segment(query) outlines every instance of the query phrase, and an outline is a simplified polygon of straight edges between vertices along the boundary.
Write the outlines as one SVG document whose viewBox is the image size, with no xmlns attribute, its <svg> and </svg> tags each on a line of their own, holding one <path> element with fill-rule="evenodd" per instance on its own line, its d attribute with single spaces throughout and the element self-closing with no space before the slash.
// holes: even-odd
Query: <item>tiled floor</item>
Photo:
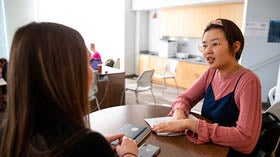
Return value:
<svg viewBox="0 0 280 157">
<path fill-rule="evenodd" d="M 164 95 L 163 93 L 163 89 L 161 84 L 156 84 L 154 83 L 152 88 L 157 104 L 158 105 L 171 106 L 172 102 L 176 99 L 176 97 L 184 91 L 185 90 L 179 89 L 177 93 L 177 91 L 176 87 L 170 87 L 168 86 L 164 91 Z M 139 104 L 145 104 L 154 105 L 154 102 L 150 91 L 144 91 L 146 92 L 139 93 L 138 96 Z M 126 103 L 127 105 L 132 104 L 136 104 L 136 98 L 134 92 L 130 91 L 126 91 Z M 200 113 L 201 108 L 202 104 L 201 102 L 194 107 L 192 111 L 199 113 Z M 126 84 L 131 84 L 135 83 L 135 79 L 126 79 Z"/>
<path fill-rule="evenodd" d="M 162 85 L 153 83 L 153 87 L 152 90 L 153 90 L 157 103 L 157 105 L 171 106 L 172 102 L 176 99 L 176 97 L 184 91 L 185 90 L 179 89 L 178 93 L 177 90 L 177 89 L 173 87 L 167 87 L 164 91 L 164 96 L 162 90 Z M 154 104 L 151 93 L 150 91 L 145 91 L 147 92 L 139 93 L 139 103 L 142 104 L 147 104 L 154 105 Z M 136 100 L 134 92 L 128 91 L 126 91 L 126 104 L 136 104 Z M 200 113 L 202 105 L 202 102 L 199 102 L 192 110 L 193 112 Z M 126 84 L 128 84 L 135 83 L 135 79 L 136 78 L 132 79 L 128 78 L 130 79 L 126 79 Z M 262 106 L 264 112 L 269 106 L 267 103 L 263 103 Z"/>
<path fill-rule="evenodd" d="M 157 104 L 166 105 L 171 105 L 171 104 L 175 99 L 177 95 L 183 91 L 179 89 L 178 94 L 176 88 L 168 87 L 165 89 L 164 96 L 163 94 L 163 90 L 161 85 L 157 84 L 153 84 L 152 90 L 154 94 Z M 146 91 L 144 92 L 140 92 L 138 95 L 138 99 L 140 104 L 147 104 L 154 105 L 154 103 L 151 92 L 150 91 Z M 135 93 L 131 91 L 126 91 L 126 104 L 135 104 L 136 102 L 136 100 Z M 136 83 L 135 79 L 126 79 L 126 84 L 132 84 Z"/>
</svg>

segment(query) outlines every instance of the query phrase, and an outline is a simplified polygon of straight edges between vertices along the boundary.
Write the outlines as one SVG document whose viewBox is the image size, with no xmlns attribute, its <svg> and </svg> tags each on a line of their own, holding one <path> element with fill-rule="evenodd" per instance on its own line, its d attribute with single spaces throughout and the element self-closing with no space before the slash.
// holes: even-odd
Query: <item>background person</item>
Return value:
<svg viewBox="0 0 280 157">
<path fill-rule="evenodd" d="M 1 86 L 0 87 L 1 92 L 0 97 L 0 111 L 4 111 L 6 109 L 7 103 L 7 85 L 3 85 Z M 8 62 L 5 58 L 1 58 L 0 61 L 0 66 L 1 76 L 0 78 L 3 78 L 7 83 L 7 74 Z"/>
<path fill-rule="evenodd" d="M 117 154 L 124 157 L 137 156 L 138 150 L 135 141 L 125 137 L 121 134 L 110 135 L 105 138 L 100 134 L 89 129 L 89 117 L 88 92 L 93 80 L 92 69 L 88 63 L 89 59 L 87 49 L 83 39 L 77 31 L 63 25 L 52 23 L 31 23 L 18 29 L 15 34 L 11 47 L 8 80 L 8 100 L 9 104 L 8 109 L 7 119 L 2 123 L 0 131 L 0 157 L 7 157 L 68 156 L 91 156 L 106 157 L 115 156 L 114 149 L 116 149 Z M 121 142 L 113 149 L 109 143 L 117 139 L 121 139 Z"/>
<path fill-rule="evenodd" d="M 93 43 L 90 44 L 90 49 L 92 53 L 93 53 L 90 61 L 91 65 L 94 70 L 98 70 L 98 64 L 102 64 L 102 61 L 100 53 L 95 49 L 95 44 Z"/>
<path fill-rule="evenodd" d="M 185 131 L 187 139 L 197 144 L 202 144 L 208 142 L 212 142 L 216 144 L 231 147 L 229 155 L 236 154 L 232 156 L 242 155 L 240 153 L 249 154 L 253 150 L 257 142 L 260 133 L 262 116 L 261 95 L 261 86 L 258 77 L 251 71 L 238 64 L 244 45 L 244 38 L 241 31 L 232 21 L 224 19 L 217 19 L 208 25 L 205 30 L 202 39 L 202 43 L 199 48 L 208 64 L 210 68 L 202 75 L 198 79 L 193 85 L 182 94 L 178 96 L 172 105 L 172 109 L 170 113 L 174 119 L 173 121 L 161 123 L 154 126 L 152 130 L 156 132 Z M 193 106 L 204 98 L 204 101 L 201 113 L 205 117 L 214 123 L 209 123 L 204 120 L 200 120 L 187 119 L 188 114 Z"/>
<path fill-rule="evenodd" d="M 7 76 L 6 78 L 7 74 L 7 64 L 8 66 L 7 62 L 8 63 L 6 59 L 5 58 L 1 58 L 0 61 L 0 66 L 1 74 L 1 78 L 4 78 L 5 82 L 7 80 Z"/>
</svg>

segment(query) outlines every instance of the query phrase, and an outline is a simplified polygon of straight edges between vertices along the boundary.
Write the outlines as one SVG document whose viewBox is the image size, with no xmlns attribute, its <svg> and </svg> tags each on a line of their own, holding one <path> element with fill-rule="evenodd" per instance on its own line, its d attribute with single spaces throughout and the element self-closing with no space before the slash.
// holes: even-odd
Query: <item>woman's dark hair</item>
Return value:
<svg viewBox="0 0 280 157">
<path fill-rule="evenodd" d="M 6 82 L 7 80 L 7 70 L 8 66 L 7 68 L 8 62 L 5 58 L 1 58 L 0 61 L 0 66 L 2 69 L 2 77 Z M 4 89 L 3 93 L 4 92 L 5 95 L 6 93 L 6 85 L 1 89 Z"/>
<path fill-rule="evenodd" d="M 228 42 L 230 50 L 232 51 L 233 50 L 233 46 L 234 42 L 239 41 L 240 43 L 240 48 L 236 54 L 235 58 L 237 59 L 235 60 L 239 60 L 241 56 L 244 46 L 244 37 L 241 31 L 237 25 L 233 22 L 229 20 L 225 19 L 224 19 L 218 18 L 220 19 L 217 19 L 213 22 L 212 22 L 205 28 L 203 36 L 206 32 L 211 30 L 214 29 L 219 29 L 223 31 Z"/>
<path fill-rule="evenodd" d="M 4 64 L 8 62 L 7 61 L 5 58 L 0 58 L 0 64 Z"/>
<path fill-rule="evenodd" d="M 8 116 L 1 129 L 0 140 L 0 156 L 4 157 L 13 156 L 37 156 L 33 152 L 40 154 L 54 150 L 60 150 L 70 140 L 66 139 L 63 131 L 59 131 L 62 119 L 66 119 L 74 126 L 84 128 L 89 124 L 88 119 L 85 115 L 89 113 L 88 98 L 88 68 L 87 49 L 83 39 L 79 32 L 69 27 L 60 24 L 43 22 L 44 23 L 37 23 L 33 22 L 18 29 L 15 34 L 12 43 L 10 54 L 8 81 Z M 55 132 L 60 132 L 62 136 L 58 135 L 55 139 L 47 139 L 42 132 L 43 128 L 48 128 Z M 61 141 L 51 145 L 52 140 Z M 71 136 L 67 138 L 73 139 Z M 55 155 L 51 152 L 51 156 Z"/>
</svg>

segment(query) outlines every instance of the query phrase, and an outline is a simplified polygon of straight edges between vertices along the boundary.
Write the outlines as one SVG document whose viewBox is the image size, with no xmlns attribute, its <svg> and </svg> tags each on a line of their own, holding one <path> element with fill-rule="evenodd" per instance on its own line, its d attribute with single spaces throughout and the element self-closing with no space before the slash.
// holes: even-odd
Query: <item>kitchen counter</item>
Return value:
<svg viewBox="0 0 280 157">
<path fill-rule="evenodd" d="M 168 59 L 173 59 L 184 62 L 187 62 L 206 65 L 208 64 L 204 61 L 203 57 L 195 55 L 189 55 L 189 57 L 187 58 L 170 57 L 166 58 Z M 143 55 L 148 55 L 161 58 L 165 58 L 166 57 L 162 57 L 158 56 L 158 52 L 150 51 L 140 51 L 140 53 L 138 54 Z"/>
<path fill-rule="evenodd" d="M 144 51 L 140 51 L 139 55 L 140 54 L 142 54 L 151 55 L 158 56 L 158 52 L 145 50 Z"/>
<path fill-rule="evenodd" d="M 207 65 L 207 64 L 202 57 L 194 56 L 196 57 L 185 58 L 171 57 L 169 58 L 171 59 L 175 59 L 179 61 L 186 62 L 195 63 L 200 64 Z"/>
</svg>

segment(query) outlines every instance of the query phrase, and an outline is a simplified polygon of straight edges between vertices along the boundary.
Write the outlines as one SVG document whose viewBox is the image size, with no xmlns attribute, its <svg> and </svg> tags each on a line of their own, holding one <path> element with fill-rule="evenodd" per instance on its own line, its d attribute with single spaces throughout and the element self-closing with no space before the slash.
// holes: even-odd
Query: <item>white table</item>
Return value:
<svg viewBox="0 0 280 157">
<path fill-rule="evenodd" d="M 0 86 L 7 85 L 7 82 L 2 78 L 0 78 Z"/>
</svg>

